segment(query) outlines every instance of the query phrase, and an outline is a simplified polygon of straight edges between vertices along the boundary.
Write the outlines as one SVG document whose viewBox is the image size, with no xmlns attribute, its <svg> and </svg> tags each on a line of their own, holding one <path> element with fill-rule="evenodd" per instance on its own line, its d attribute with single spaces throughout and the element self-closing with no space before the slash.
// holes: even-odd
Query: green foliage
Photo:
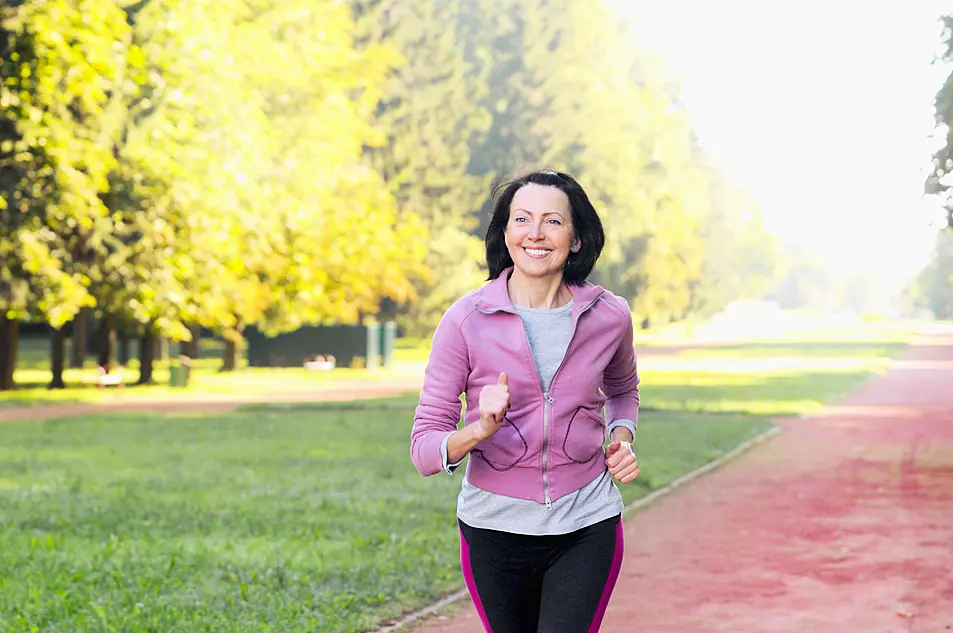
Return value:
<svg viewBox="0 0 953 633">
<path fill-rule="evenodd" d="M 9 318 L 44 319 L 60 327 L 86 305 L 128 330 L 187 340 L 190 326 L 204 325 L 239 343 L 246 324 L 273 334 L 311 323 L 397 317 L 406 332 L 426 336 L 448 304 L 484 279 L 482 238 L 491 183 L 529 168 L 554 167 L 577 175 L 604 217 L 609 242 L 593 279 L 630 299 L 636 319 L 657 323 L 715 311 L 733 299 L 762 294 L 778 257 L 754 206 L 719 174 L 695 142 L 690 119 L 659 61 L 638 47 L 609 4 L 571 0 L 427 0 L 258 0 L 187 3 L 174 0 L 139 2 L 29 0 L 3 10 L 0 139 L 2 210 L 0 233 L 0 310 Z"/>
<path fill-rule="evenodd" d="M 945 143 L 933 156 L 933 169 L 928 175 L 925 182 L 925 193 L 933 195 L 939 195 L 943 198 L 949 226 L 953 227 L 953 203 L 947 194 L 950 184 L 949 176 L 953 171 L 953 73 L 951 73 L 936 94 L 935 103 L 935 119 L 937 131 L 944 135 Z M 943 28 L 942 33 L 944 50 L 940 60 L 948 64 L 953 60 L 953 14 L 942 17 Z"/>
<path fill-rule="evenodd" d="M 345 7 L 333 2 L 262 2 L 191 4 L 153 2 L 137 16 L 137 32 L 154 78 L 123 150 L 132 229 L 140 238 L 139 269 L 151 295 L 134 299 L 141 320 L 160 318 L 162 309 L 171 310 L 167 324 L 179 327 L 172 336 L 185 337 L 185 321 L 229 331 L 254 322 L 270 333 L 290 329 L 302 324 L 331 320 L 356 321 L 362 312 L 373 312 L 381 295 L 402 299 L 413 291 L 406 278 L 423 257 L 423 235 L 412 213 L 397 227 L 395 206 L 379 176 L 361 164 L 361 147 L 380 141 L 369 120 L 383 80 L 395 57 L 392 51 L 378 46 L 356 53 L 353 39 L 355 26 Z M 392 263 L 382 269 L 369 252 Z M 168 54 L 183 47 L 187 55 Z"/>
<path fill-rule="evenodd" d="M 0 309 L 13 318 L 39 317 L 58 327 L 71 319 L 83 305 L 92 305 L 90 293 L 90 253 L 100 249 L 111 228 L 108 210 L 100 197 L 108 188 L 107 176 L 115 164 L 112 148 L 118 130 L 115 97 L 126 68 L 129 32 L 124 13 L 110 0 L 33 0 L 4 9 L 0 16 L 1 65 L 0 106 L 6 115 L 0 125 L 0 200 Z"/>
<path fill-rule="evenodd" d="M 920 272 L 914 280 L 909 290 L 910 300 L 915 307 L 928 309 L 937 319 L 953 319 L 953 231 L 941 231 L 936 236 L 934 248 L 930 261 Z"/>
<path fill-rule="evenodd" d="M 703 219 L 700 236 L 703 244 L 701 270 L 696 282 L 692 287 L 692 311 L 707 316 L 723 308 L 733 300 L 760 297 L 773 287 L 780 274 L 781 251 L 779 241 L 765 229 L 761 212 L 740 188 L 736 187 L 717 171 L 714 166 L 708 166 L 710 211 Z"/>
<path fill-rule="evenodd" d="M 484 277 L 482 241 L 471 233 L 477 226 L 475 213 L 487 195 L 488 179 L 468 174 L 471 139 L 488 125 L 489 117 L 478 98 L 486 89 L 473 72 L 473 64 L 465 61 L 459 37 L 452 27 L 459 13 L 459 1 L 414 3 L 390 0 L 364 0 L 355 2 L 364 46 L 388 46 L 400 53 L 402 59 L 382 87 L 382 96 L 376 111 L 375 125 L 386 137 L 386 143 L 364 148 L 367 161 L 385 180 L 401 214 L 419 217 L 429 236 L 424 272 L 415 279 L 415 300 L 395 306 L 399 322 L 409 333 L 430 334 L 444 311 L 455 299 L 478 286 Z"/>
<path fill-rule="evenodd" d="M 635 318 L 662 322 L 681 318 L 702 307 L 721 307 L 730 299 L 759 294 L 765 285 L 761 274 L 750 275 L 751 283 L 699 302 L 697 296 L 720 277 L 725 265 L 702 267 L 710 259 L 705 237 L 716 232 L 713 206 L 730 221 L 748 215 L 739 225 L 719 227 L 723 234 L 737 235 L 731 245 L 747 248 L 767 235 L 756 209 L 746 202 L 743 209 L 725 208 L 738 200 L 713 200 L 710 188 L 715 178 L 695 143 L 687 111 L 678 105 L 677 90 L 662 72 L 658 61 L 633 43 L 629 27 L 616 16 L 608 5 L 574 0 L 559 0 L 516 5 L 510 0 L 472 0 L 464 4 L 460 30 L 468 56 L 486 87 L 483 105 L 493 118 L 487 133 L 477 136 L 471 150 L 471 172 L 498 178 L 531 168 L 552 167 L 571 172 L 581 181 L 603 218 L 607 236 L 606 248 L 593 279 L 631 300 Z M 753 268 L 771 269 L 777 255 L 769 248 L 759 248 L 746 257 L 761 260 Z M 747 256 L 734 254 L 732 264 Z M 736 269 L 735 279 L 747 278 Z"/>
</svg>

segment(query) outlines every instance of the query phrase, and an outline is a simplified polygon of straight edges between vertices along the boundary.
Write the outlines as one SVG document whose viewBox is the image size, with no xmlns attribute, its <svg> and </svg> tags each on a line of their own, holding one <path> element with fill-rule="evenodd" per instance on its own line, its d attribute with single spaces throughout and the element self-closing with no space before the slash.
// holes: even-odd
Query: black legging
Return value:
<svg viewBox="0 0 953 633">
<path fill-rule="evenodd" d="M 466 584 L 487 633 L 594 633 L 598 631 L 620 570 L 624 546 L 621 517 L 617 516 L 568 534 L 551 536 L 529 536 L 471 527 L 459 520 L 461 536 L 461 563 Z"/>
</svg>

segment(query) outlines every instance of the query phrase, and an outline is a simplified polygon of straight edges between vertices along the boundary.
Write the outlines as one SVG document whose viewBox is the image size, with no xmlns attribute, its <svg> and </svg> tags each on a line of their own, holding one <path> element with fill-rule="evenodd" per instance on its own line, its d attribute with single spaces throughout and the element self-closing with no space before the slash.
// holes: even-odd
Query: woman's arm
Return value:
<svg viewBox="0 0 953 633">
<path fill-rule="evenodd" d="M 411 434 L 411 459 L 418 471 L 425 476 L 434 475 L 445 468 L 441 447 L 448 435 L 464 432 L 457 430 L 461 416 L 462 406 L 460 395 L 464 392 L 469 369 L 469 358 L 466 344 L 459 326 L 449 310 L 441 320 L 434 334 L 430 356 Z M 447 445 L 447 460 L 454 463 L 463 457 L 458 451 L 469 442 L 461 444 L 455 442 L 453 447 Z"/>
<path fill-rule="evenodd" d="M 638 422 L 639 406 L 639 380 L 634 342 L 634 330 L 630 311 L 624 300 L 619 298 L 627 317 L 620 342 L 604 373 L 603 389 L 607 397 L 606 406 L 607 419 L 611 422 L 620 421 L 630 421 L 635 428 Z M 611 432 L 616 432 L 618 428 Z"/>
</svg>

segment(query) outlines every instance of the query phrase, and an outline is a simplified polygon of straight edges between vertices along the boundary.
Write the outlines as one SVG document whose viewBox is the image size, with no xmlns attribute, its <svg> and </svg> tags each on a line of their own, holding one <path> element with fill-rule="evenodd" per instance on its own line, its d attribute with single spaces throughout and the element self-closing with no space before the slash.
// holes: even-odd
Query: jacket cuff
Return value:
<svg viewBox="0 0 953 633">
<path fill-rule="evenodd" d="M 607 430 L 607 438 L 611 437 L 611 434 L 614 429 L 621 426 L 627 428 L 631 433 L 634 441 L 636 434 L 636 423 L 630 420 L 624 419 L 617 419 L 608 425 Z"/>
<path fill-rule="evenodd" d="M 454 471 L 463 461 L 463 459 L 451 464 L 448 463 L 448 448 L 449 437 L 454 433 L 452 432 L 446 434 L 441 442 L 440 448 L 442 468 L 448 475 L 452 475 Z"/>
</svg>

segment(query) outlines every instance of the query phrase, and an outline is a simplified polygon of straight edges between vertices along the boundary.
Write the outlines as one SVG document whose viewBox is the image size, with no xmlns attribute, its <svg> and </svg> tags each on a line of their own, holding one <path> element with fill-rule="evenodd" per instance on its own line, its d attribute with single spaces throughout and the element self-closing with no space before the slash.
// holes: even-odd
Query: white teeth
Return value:
<svg viewBox="0 0 953 633">
<path fill-rule="evenodd" d="M 529 249 L 525 249 L 525 251 L 532 256 L 537 257 L 542 257 L 548 254 L 549 250 L 539 249 Z"/>
</svg>

